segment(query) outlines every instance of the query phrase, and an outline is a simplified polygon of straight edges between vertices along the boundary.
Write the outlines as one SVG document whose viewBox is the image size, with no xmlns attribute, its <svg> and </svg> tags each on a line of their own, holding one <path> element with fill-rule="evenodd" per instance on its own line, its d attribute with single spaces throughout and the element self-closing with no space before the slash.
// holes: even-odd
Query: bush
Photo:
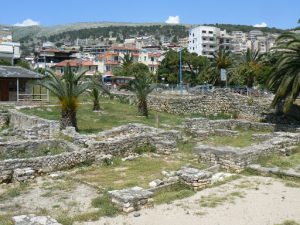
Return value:
<svg viewBox="0 0 300 225">
<path fill-rule="evenodd" d="M 146 142 L 146 143 L 140 146 L 137 146 L 134 151 L 134 152 L 138 154 L 142 154 L 147 152 L 151 152 L 153 153 L 157 151 L 156 147 L 150 143 L 148 142 Z"/>
</svg>

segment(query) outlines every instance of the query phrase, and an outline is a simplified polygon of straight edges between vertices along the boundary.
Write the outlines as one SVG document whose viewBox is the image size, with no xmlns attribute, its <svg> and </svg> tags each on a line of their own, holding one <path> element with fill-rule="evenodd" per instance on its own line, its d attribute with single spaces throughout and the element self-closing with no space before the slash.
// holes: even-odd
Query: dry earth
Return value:
<svg viewBox="0 0 300 225">
<path fill-rule="evenodd" d="M 165 204 L 146 209 L 140 210 L 140 217 L 134 217 L 134 214 L 127 215 L 123 215 L 113 218 L 101 218 L 100 221 L 80 223 L 80 225 L 142 225 L 180 225 L 184 224 L 203 225 L 273 225 L 288 220 L 293 220 L 300 223 L 300 187 L 288 187 L 283 180 L 265 177 L 251 176 L 253 177 L 245 177 L 217 187 L 207 189 L 199 192 L 193 196 L 182 200 L 178 200 L 170 204 Z"/>
</svg>

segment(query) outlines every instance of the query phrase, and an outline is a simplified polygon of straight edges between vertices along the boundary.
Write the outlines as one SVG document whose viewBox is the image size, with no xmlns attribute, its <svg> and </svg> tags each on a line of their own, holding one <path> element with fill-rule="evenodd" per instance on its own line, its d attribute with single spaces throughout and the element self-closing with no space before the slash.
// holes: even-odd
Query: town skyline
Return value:
<svg viewBox="0 0 300 225">
<path fill-rule="evenodd" d="M 300 2 L 295 0 L 281 1 L 260 1 L 256 0 L 249 2 L 242 2 L 234 0 L 224 2 L 216 1 L 203 2 L 190 0 L 186 1 L 184 7 L 181 1 L 176 0 L 171 3 L 165 2 L 161 2 L 157 0 L 141 4 L 136 0 L 132 0 L 129 2 L 117 1 L 113 4 L 91 0 L 86 1 L 84 4 L 94 6 L 87 9 L 89 10 L 82 10 L 81 4 L 70 4 L 70 1 L 59 1 L 55 0 L 45 8 L 45 5 L 41 5 L 37 0 L 31 0 L 20 2 L 12 7 L 12 3 L 3 1 L 2 6 L 7 9 L 2 12 L 0 16 L 0 24 L 24 26 L 35 25 L 48 26 L 77 23 L 80 22 L 100 22 L 104 21 L 126 23 L 158 23 L 181 24 L 213 24 L 217 23 L 224 24 L 233 24 L 250 25 L 260 27 L 275 27 L 283 29 L 296 28 L 299 15 L 297 11 L 300 7 Z"/>
</svg>

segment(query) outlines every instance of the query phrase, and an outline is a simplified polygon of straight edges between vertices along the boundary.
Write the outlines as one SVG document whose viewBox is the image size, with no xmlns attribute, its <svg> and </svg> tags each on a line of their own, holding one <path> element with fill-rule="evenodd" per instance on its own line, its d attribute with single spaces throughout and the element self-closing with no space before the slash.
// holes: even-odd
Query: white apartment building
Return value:
<svg viewBox="0 0 300 225">
<path fill-rule="evenodd" d="M 190 29 L 189 34 L 189 40 L 188 51 L 192 53 L 196 53 L 199 55 L 207 56 L 208 57 L 212 57 L 214 53 L 218 50 L 219 39 L 221 30 L 219 28 L 210 26 L 199 26 L 194 28 Z"/>
<path fill-rule="evenodd" d="M 21 55 L 20 47 L 20 43 L 12 42 L 4 42 L 0 43 L 0 59 L 2 59 L 13 62 L 15 58 L 16 59 L 19 59 Z"/>
</svg>

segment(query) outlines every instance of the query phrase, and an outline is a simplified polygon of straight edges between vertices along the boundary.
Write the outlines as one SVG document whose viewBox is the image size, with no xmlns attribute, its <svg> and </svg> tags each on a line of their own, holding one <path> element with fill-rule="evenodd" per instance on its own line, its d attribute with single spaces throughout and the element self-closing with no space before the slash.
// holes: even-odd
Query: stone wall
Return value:
<svg viewBox="0 0 300 225">
<path fill-rule="evenodd" d="M 7 125 L 8 127 L 9 119 L 9 114 L 6 112 L 1 112 L 0 110 L 0 129 L 2 129 L 6 127 Z"/>
<path fill-rule="evenodd" d="M 60 140 L 48 139 L 44 139 L 46 140 L 35 140 L 37 141 L 30 140 L 14 141 L 4 142 L 0 142 L 0 159 L 3 158 L 7 158 L 11 159 L 16 158 L 20 158 L 28 156 L 34 157 L 38 156 L 43 153 L 46 154 L 52 149 L 59 149 L 62 151 L 66 152 L 70 152 L 76 150 L 78 147 L 66 141 Z"/>
<path fill-rule="evenodd" d="M 221 89 L 214 91 L 216 92 L 200 95 L 186 95 L 182 96 L 178 95 L 158 95 L 153 94 L 148 97 L 148 104 L 151 109 L 175 114 L 199 114 L 210 115 L 222 113 L 227 114 L 237 114 L 241 117 L 246 118 L 260 118 L 260 114 L 265 111 L 269 108 L 271 102 L 271 98 L 263 98 L 255 97 L 251 98 L 238 94 L 229 92 L 225 90 Z M 113 94 L 119 99 L 124 102 L 127 102 L 131 104 L 135 104 L 136 100 L 135 96 L 129 92 L 114 92 Z"/>
<path fill-rule="evenodd" d="M 169 154 L 176 150 L 176 140 L 180 137 L 180 133 L 176 131 L 166 131 L 138 124 L 130 124 L 108 131 L 99 133 L 99 137 L 97 134 L 89 135 L 82 135 L 76 132 L 73 127 L 62 131 L 62 136 L 77 145 L 68 144 L 65 152 L 61 154 L 29 158 L 17 159 L 0 160 L 0 183 L 6 180 L 11 180 L 15 170 L 18 169 L 30 168 L 37 172 L 47 172 L 69 168 L 86 161 L 95 161 L 96 156 L 109 154 L 115 156 L 126 156 L 131 154 L 139 146 L 149 143 L 155 146 L 157 150 L 157 153 Z M 31 140 L 33 141 L 5 142 L 0 145 L 0 149 L 4 152 L 7 152 L 15 148 L 13 151 L 19 151 L 25 148 L 30 152 L 30 147 L 42 147 L 38 145 L 43 142 L 47 143 L 47 140 L 38 141 L 36 140 Z M 69 143 L 62 141 L 61 143 Z M 126 132 L 128 129 L 128 135 Z"/>
<path fill-rule="evenodd" d="M 199 155 L 200 159 L 210 164 L 214 165 L 218 164 L 223 168 L 227 170 L 231 170 L 240 171 L 248 165 L 252 163 L 258 159 L 263 156 L 267 156 L 271 154 L 288 154 L 296 146 L 300 145 L 300 133 L 274 132 L 271 139 L 263 141 L 263 142 L 256 144 L 243 148 L 227 147 L 229 146 L 222 147 L 218 147 L 206 145 L 199 144 L 195 147 L 194 152 Z"/>
<path fill-rule="evenodd" d="M 184 121 L 184 130 L 193 136 L 198 137 L 206 137 L 212 134 L 223 136 L 238 135 L 238 132 L 234 130 L 244 130 L 267 131 L 272 132 L 276 131 L 299 132 L 300 128 L 298 125 L 291 125 L 277 124 L 265 123 L 255 122 L 244 120 L 237 120 L 233 119 L 225 120 L 211 120 L 204 118 L 191 118 Z"/>
<path fill-rule="evenodd" d="M 59 127 L 59 123 L 58 121 L 54 121 L 48 120 L 35 116 L 31 116 L 18 111 L 14 109 L 10 109 L 9 111 L 10 117 L 10 125 L 15 129 L 16 133 L 22 136 L 27 139 L 49 138 L 51 138 L 55 137 L 59 134 L 60 130 Z"/>
</svg>

